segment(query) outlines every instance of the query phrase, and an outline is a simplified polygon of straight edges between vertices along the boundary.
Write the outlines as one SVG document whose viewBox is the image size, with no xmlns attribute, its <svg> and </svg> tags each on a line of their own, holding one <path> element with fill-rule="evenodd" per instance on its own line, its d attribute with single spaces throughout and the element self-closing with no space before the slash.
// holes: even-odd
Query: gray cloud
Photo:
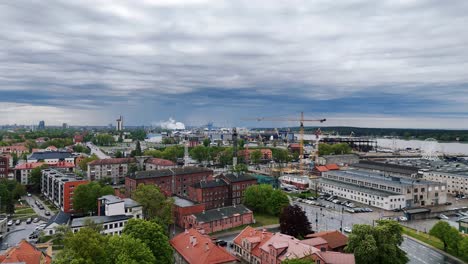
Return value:
<svg viewBox="0 0 468 264">
<path fill-rule="evenodd" d="M 213 90 L 248 91 L 254 96 L 286 95 L 313 100 L 328 100 L 349 97 L 367 92 L 384 93 L 450 102 L 451 106 L 441 106 L 439 110 L 468 114 L 467 74 L 468 54 L 468 35 L 465 28 L 468 23 L 468 2 L 460 0 L 450 2 L 413 0 L 409 1 L 307 1 L 303 0 L 287 1 L 105 1 L 31 1 L 17 0 L 0 3 L 0 74 L 0 93 L 11 94 L 0 99 L 0 104 L 15 103 L 12 92 L 20 96 L 28 93 L 21 102 L 32 107 L 45 106 L 65 111 L 69 109 L 95 109 L 95 122 L 103 122 L 118 105 L 126 105 L 136 113 L 141 99 L 153 98 L 155 104 L 164 104 L 164 99 L 183 94 L 207 93 L 204 99 L 192 103 L 196 106 L 207 105 L 215 99 L 210 94 Z M 423 105 L 429 112 L 438 106 Z M 0 123 L 6 121 L 0 116 Z"/>
</svg>

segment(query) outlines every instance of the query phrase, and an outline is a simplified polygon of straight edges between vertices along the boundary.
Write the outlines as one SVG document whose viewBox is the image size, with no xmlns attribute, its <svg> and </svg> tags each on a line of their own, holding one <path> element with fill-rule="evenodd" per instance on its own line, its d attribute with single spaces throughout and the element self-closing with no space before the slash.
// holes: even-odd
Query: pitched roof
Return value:
<svg viewBox="0 0 468 264">
<path fill-rule="evenodd" d="M 237 260 L 237 259 L 228 253 L 225 249 L 214 244 L 209 236 L 201 234 L 201 233 L 194 229 L 190 229 L 172 238 L 170 242 L 172 246 L 188 263 L 192 264 L 217 264 L 233 262 Z M 190 243 L 194 238 L 197 243 Z"/>
<path fill-rule="evenodd" d="M 354 254 L 349 254 L 338 252 L 327 251 L 323 252 L 319 252 L 315 254 L 319 255 L 325 262 L 325 263 L 336 264 L 355 264 L 355 259 Z"/>
<path fill-rule="evenodd" d="M 318 249 L 312 246 L 301 243 L 301 241 L 291 236 L 279 233 L 276 233 L 260 247 L 262 251 L 270 252 L 269 247 L 271 246 L 277 249 L 284 248 L 283 252 L 282 252 L 278 258 L 279 260 L 302 258 L 309 256 L 319 251 Z"/>
<path fill-rule="evenodd" d="M 74 227 L 81 227 L 85 225 L 88 219 L 96 224 L 101 224 L 118 221 L 126 220 L 132 218 L 131 216 L 123 215 L 114 215 L 112 216 L 94 216 L 77 218 L 73 219 L 70 226 L 73 228 Z"/>
<path fill-rule="evenodd" d="M 175 176 L 180 175 L 199 173 L 208 173 L 212 174 L 214 172 L 211 170 L 206 168 L 198 167 L 184 167 L 182 168 L 164 169 L 160 170 L 148 171 L 139 171 L 135 173 L 130 175 L 129 177 L 133 179 L 141 179 L 152 178 L 163 177 L 172 176 L 174 171 Z"/>
<path fill-rule="evenodd" d="M 324 245 L 329 243 L 324 239 L 320 237 L 316 237 L 314 238 L 306 239 L 301 241 L 302 243 L 316 247 L 319 246 Z"/>
<path fill-rule="evenodd" d="M 88 165 L 105 165 L 116 164 L 133 163 L 137 161 L 133 158 L 108 158 L 110 159 L 105 159 L 95 160 L 88 163 Z"/>
<path fill-rule="evenodd" d="M 346 246 L 348 241 L 348 237 L 336 230 L 332 230 L 334 231 L 324 231 L 312 234 L 307 235 L 306 237 L 311 238 L 320 237 L 327 241 L 329 245 L 330 248 L 335 249 L 344 246 Z"/>
<path fill-rule="evenodd" d="M 145 163 L 147 163 L 159 166 L 174 166 L 176 165 L 173 161 L 165 159 L 155 158 L 150 158 L 146 160 Z"/>
<path fill-rule="evenodd" d="M 50 218 L 46 225 L 46 227 L 54 223 L 59 224 L 57 225 L 67 224 L 69 224 L 68 223 L 70 219 L 70 214 L 66 213 L 62 212 L 64 211 L 59 211 L 59 213 L 55 215 Z"/>
<path fill-rule="evenodd" d="M 67 152 L 52 151 L 48 151 L 46 152 L 34 152 L 29 158 L 28 156 L 28 160 L 36 160 L 55 159 L 60 159 L 73 158 L 73 156 L 71 153 Z"/>
<path fill-rule="evenodd" d="M 246 181 L 257 180 L 256 178 L 248 174 L 224 174 L 219 177 L 224 177 L 230 182 L 237 182 Z"/>
<path fill-rule="evenodd" d="M 260 247 L 273 236 L 273 233 L 261 230 L 257 230 L 249 226 L 247 226 L 240 234 L 234 238 L 233 242 L 238 245 L 242 245 L 242 240 L 245 239 L 250 240 L 248 241 L 254 244 L 255 244 L 251 252 L 253 255 L 260 258 L 261 250 L 260 252 Z"/>
<path fill-rule="evenodd" d="M 329 170 L 338 170 L 340 169 L 337 164 L 328 164 L 324 166 Z"/>
<path fill-rule="evenodd" d="M 200 222 L 210 222 L 223 219 L 224 218 L 233 216 L 236 214 L 242 215 L 253 211 L 241 204 L 236 206 L 231 206 L 220 208 L 204 211 L 206 212 L 196 213 L 198 214 L 193 214 L 199 223 Z"/>
<path fill-rule="evenodd" d="M 15 167 L 16 170 L 35 169 L 33 168 L 39 167 L 45 164 L 46 164 L 50 167 L 59 168 L 74 168 L 75 166 L 74 164 L 70 162 L 60 161 L 56 163 L 35 162 L 31 162 L 27 163 L 19 164 Z"/>
<path fill-rule="evenodd" d="M 3 254 L 0 255 L 0 263 L 14 263 L 35 264 L 43 263 L 46 264 L 51 264 L 52 258 L 25 240 L 21 240 L 18 245 L 10 248 Z"/>
<path fill-rule="evenodd" d="M 320 172 L 325 172 L 329 170 L 326 166 L 315 166 L 315 169 Z"/>
<path fill-rule="evenodd" d="M 213 188 L 222 186 L 226 186 L 227 184 L 225 181 L 217 179 L 218 180 L 208 181 L 204 181 L 198 182 L 193 185 L 194 188 L 206 189 L 207 188 Z"/>
</svg>

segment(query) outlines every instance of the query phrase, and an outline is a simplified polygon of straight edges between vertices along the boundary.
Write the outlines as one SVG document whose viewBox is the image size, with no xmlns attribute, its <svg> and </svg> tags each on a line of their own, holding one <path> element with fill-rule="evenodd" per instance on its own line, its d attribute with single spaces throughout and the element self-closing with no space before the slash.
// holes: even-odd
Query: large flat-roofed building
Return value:
<svg viewBox="0 0 468 264">
<path fill-rule="evenodd" d="M 388 160 L 387 162 L 390 164 L 396 164 L 409 166 L 413 166 L 418 168 L 420 173 L 419 177 L 421 177 L 425 180 L 434 181 L 443 183 L 447 185 L 447 192 L 453 194 L 468 194 L 468 162 L 438 161 L 433 161 L 422 159 L 398 159 L 396 160 Z"/>
<path fill-rule="evenodd" d="M 113 183 L 116 184 L 123 183 L 126 176 L 128 176 L 129 170 L 131 164 L 136 164 L 136 160 L 133 158 L 112 158 L 108 159 L 104 159 L 96 160 L 88 163 L 87 170 L 88 179 L 93 180 L 98 180 L 106 178 L 112 179 Z"/>
<path fill-rule="evenodd" d="M 342 197 L 388 210 L 399 208 L 407 207 L 428 206 L 442 204 L 446 203 L 446 197 L 447 191 L 446 184 L 442 183 L 404 177 L 388 176 L 383 174 L 372 172 L 357 170 L 347 170 L 345 171 L 330 171 L 322 173 L 322 179 L 320 179 L 320 187 L 324 190 L 334 190 L 334 193 Z M 404 203 L 401 202 L 403 196 Z"/>
<path fill-rule="evenodd" d="M 389 163 L 379 162 L 363 160 L 351 165 L 355 169 L 375 172 L 380 173 L 384 175 L 390 176 L 394 176 L 414 178 L 418 178 L 419 167 L 404 165 Z"/>
<path fill-rule="evenodd" d="M 139 184 L 152 184 L 156 185 L 165 193 L 170 196 L 175 195 L 188 197 L 189 187 L 199 182 L 213 180 L 213 171 L 207 168 L 195 167 L 184 167 L 180 168 L 146 171 L 138 171 L 125 178 L 126 193 L 129 195 L 136 189 Z"/>
<path fill-rule="evenodd" d="M 73 205 L 73 197 L 74 191 L 76 187 L 82 184 L 87 184 L 88 181 L 72 173 L 66 173 L 58 170 L 52 169 L 42 170 L 41 187 L 41 191 L 43 195 L 63 211 L 63 212 L 68 213 L 74 212 Z"/>
<path fill-rule="evenodd" d="M 48 164 L 55 164 L 61 162 L 66 162 L 75 164 L 75 158 L 72 153 L 68 152 L 52 151 L 47 151 L 45 152 L 35 152 L 30 155 L 27 159 L 28 164 L 29 163 L 38 162 L 44 162 Z"/>
</svg>

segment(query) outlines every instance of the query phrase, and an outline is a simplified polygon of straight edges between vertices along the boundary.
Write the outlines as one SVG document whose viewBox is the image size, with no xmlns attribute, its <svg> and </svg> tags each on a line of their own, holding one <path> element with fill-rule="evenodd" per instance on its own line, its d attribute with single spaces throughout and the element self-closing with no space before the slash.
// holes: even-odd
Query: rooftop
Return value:
<svg viewBox="0 0 468 264">
<path fill-rule="evenodd" d="M 173 196 L 172 198 L 174 199 L 174 204 L 179 207 L 189 207 L 194 205 L 196 204 L 192 202 L 192 201 L 181 198 L 177 196 Z"/>
<path fill-rule="evenodd" d="M 132 199 L 128 198 L 123 198 L 124 203 L 124 207 L 126 208 L 130 208 L 142 206 L 139 203 Z"/>
<path fill-rule="evenodd" d="M 249 226 L 248 225 L 245 229 L 234 238 L 233 242 L 238 245 L 242 245 L 242 240 L 245 239 L 254 244 L 252 251 L 251 251 L 254 256 L 260 257 L 260 247 L 273 236 L 273 233 L 261 230 L 257 230 Z"/>
<path fill-rule="evenodd" d="M 412 175 L 413 174 L 417 174 L 419 170 L 417 167 L 413 166 L 395 164 L 378 162 L 372 161 L 362 160 L 358 162 L 360 163 L 356 163 L 350 166 L 362 169 L 379 170 L 392 172 L 402 174 Z"/>
<path fill-rule="evenodd" d="M 52 258 L 37 248 L 27 241 L 22 239 L 17 246 L 10 247 L 4 254 L 0 254 L 0 263 L 6 263 L 27 264 L 39 264 L 37 263 L 45 264 L 49 264 L 52 262 Z"/>
<path fill-rule="evenodd" d="M 225 177 L 228 181 L 232 182 L 236 182 L 245 181 L 254 180 L 256 181 L 257 179 L 249 174 L 235 174 L 229 173 L 231 174 L 223 174 L 219 176 L 221 177 Z"/>
<path fill-rule="evenodd" d="M 226 186 L 227 184 L 225 181 L 218 179 L 210 181 L 202 181 L 194 184 L 193 187 L 198 188 L 204 189 L 207 188 L 211 188 L 223 186 Z"/>
<path fill-rule="evenodd" d="M 85 226 L 87 222 L 87 221 L 91 221 L 95 223 L 96 224 L 101 224 L 119 221 L 126 220 L 127 220 L 133 217 L 125 215 L 124 215 L 115 215 L 111 216 L 93 216 L 77 218 L 73 219 L 70 226 L 73 228 Z"/>
<path fill-rule="evenodd" d="M 284 251 L 279 258 L 280 260 L 302 258 L 313 254 L 320 251 L 318 249 L 312 246 L 301 243 L 301 241 L 291 236 L 279 233 L 276 233 L 269 239 L 260 247 L 262 251 L 270 252 L 269 246 L 279 249 L 280 248 L 284 248 Z"/>
<path fill-rule="evenodd" d="M 66 152 L 52 151 L 49 151 L 45 152 L 35 152 L 28 157 L 28 160 L 40 160 L 53 159 L 57 159 L 61 160 L 69 158 L 73 158 L 73 157 L 72 153 Z"/>
<path fill-rule="evenodd" d="M 152 178 L 163 177 L 172 176 L 174 171 L 174 175 L 181 175 L 199 173 L 213 173 L 213 171 L 209 169 L 200 167 L 184 167 L 182 168 L 178 168 L 168 169 L 149 171 L 139 171 L 135 173 L 130 175 L 129 177 L 133 179 L 141 179 Z"/>
<path fill-rule="evenodd" d="M 173 248 L 185 259 L 187 263 L 194 264 L 212 264 L 231 263 L 236 261 L 237 259 L 228 253 L 225 249 L 214 244 L 209 236 L 201 234 L 201 233 L 194 229 L 189 229 L 172 238 L 170 242 Z"/>
<path fill-rule="evenodd" d="M 347 245 L 348 239 L 348 237 L 336 230 L 332 230 L 334 231 L 324 231 L 312 234 L 307 235 L 307 237 L 312 238 L 323 238 L 328 244 L 330 248 L 335 249 L 342 247 Z"/>
<path fill-rule="evenodd" d="M 104 165 L 117 164 L 132 163 L 137 161 L 133 158 L 111 158 L 109 159 L 105 159 L 95 160 L 91 162 L 88 163 L 88 165 Z"/>
<path fill-rule="evenodd" d="M 70 214 L 62 212 L 60 209 L 59 213 L 51 217 L 47 223 L 46 227 L 54 223 L 58 224 L 59 225 L 66 224 L 69 222 L 70 218 Z"/>
<path fill-rule="evenodd" d="M 125 202 L 122 199 L 114 195 L 105 195 L 103 196 L 98 198 L 98 200 L 106 200 L 107 202 L 107 204 L 112 204 L 116 203 Z"/>
<path fill-rule="evenodd" d="M 413 166 L 418 168 L 421 170 L 425 170 L 451 174 L 456 174 L 468 177 L 468 164 L 463 162 L 447 161 L 438 160 L 440 161 L 434 161 L 422 159 L 397 159 L 395 160 L 387 160 L 386 163 L 389 164 L 395 164 L 409 166 Z"/>
<path fill-rule="evenodd" d="M 82 177 L 76 175 L 76 174 L 69 172 L 64 172 L 58 169 L 44 169 L 46 170 L 42 170 L 44 174 L 46 174 L 50 177 L 52 177 L 56 179 L 60 179 L 60 180 L 65 182 L 65 181 L 69 182 L 76 181 L 80 181 L 87 180 Z"/>
<path fill-rule="evenodd" d="M 355 264 L 355 259 L 354 254 L 348 254 L 339 252 L 327 251 L 325 252 L 321 252 L 317 253 L 323 260 L 324 258 L 325 263 L 336 264 Z"/>
<path fill-rule="evenodd" d="M 159 166 L 174 166 L 176 165 L 173 161 L 165 159 L 155 158 L 150 158 L 146 160 L 145 163 L 148 163 Z"/>
<path fill-rule="evenodd" d="M 368 194 L 375 195 L 381 197 L 385 197 L 397 195 L 402 195 L 402 194 L 394 192 L 381 190 L 373 189 L 362 186 L 346 183 L 339 181 L 333 180 L 331 179 L 321 178 L 320 177 L 319 182 L 336 186 L 349 189 L 351 190 L 363 192 Z"/>
<path fill-rule="evenodd" d="M 253 212 L 245 206 L 241 204 L 240 205 L 224 207 L 205 211 L 200 213 L 194 214 L 195 217 L 198 222 L 210 222 L 234 216 L 235 215 L 242 215 L 246 213 Z"/>
</svg>

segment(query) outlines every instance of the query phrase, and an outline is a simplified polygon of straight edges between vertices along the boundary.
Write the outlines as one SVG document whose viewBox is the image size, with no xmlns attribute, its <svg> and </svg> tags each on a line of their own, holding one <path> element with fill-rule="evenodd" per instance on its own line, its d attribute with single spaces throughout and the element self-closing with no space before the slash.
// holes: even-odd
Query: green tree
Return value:
<svg viewBox="0 0 468 264">
<path fill-rule="evenodd" d="M 106 247 L 107 254 L 108 260 L 107 258 L 108 263 L 117 264 L 146 264 L 161 263 L 155 261 L 155 258 L 149 248 L 140 240 L 127 235 L 123 235 L 119 236 L 111 236 L 108 240 Z"/>
<path fill-rule="evenodd" d="M 173 253 L 172 248 L 169 243 L 169 240 L 165 233 L 165 230 L 158 224 L 154 222 L 148 221 L 141 219 L 132 219 L 128 221 L 128 222 L 123 231 L 123 233 L 137 239 L 140 239 L 151 251 L 157 263 L 165 264 L 165 263 L 169 264 L 172 263 L 173 257 Z"/>
<path fill-rule="evenodd" d="M 85 158 L 79 162 L 79 166 L 82 171 L 87 171 L 87 165 L 88 163 L 99 159 L 99 158 L 94 154 L 90 156 Z"/>
<path fill-rule="evenodd" d="M 250 158 L 253 164 L 258 164 L 260 161 L 262 157 L 262 152 L 260 150 L 256 150 L 251 153 Z"/>
<path fill-rule="evenodd" d="M 223 151 L 221 151 L 218 155 L 218 160 L 220 165 L 225 166 L 232 164 L 233 156 L 233 150 L 232 148 L 228 148 Z"/>
<path fill-rule="evenodd" d="M 145 140 L 146 136 L 146 132 L 142 129 L 138 129 L 136 130 L 131 132 L 131 138 L 134 140 L 138 140 L 140 141 Z"/>
<path fill-rule="evenodd" d="M 158 150 L 151 149 L 153 150 L 148 149 L 144 151 L 144 155 L 147 156 L 151 156 L 155 158 L 162 158 L 162 155 L 163 157 L 162 151 Z"/>
<path fill-rule="evenodd" d="M 468 236 L 464 236 L 460 242 L 459 249 L 460 247 L 460 254 L 466 259 L 468 259 Z"/>
<path fill-rule="evenodd" d="M 277 216 L 281 212 L 284 207 L 289 205 L 289 200 L 286 194 L 279 190 L 275 190 L 271 185 L 263 184 L 258 185 L 254 185 L 250 186 L 245 190 L 244 194 L 243 203 L 248 207 L 255 212 L 273 215 Z"/>
<path fill-rule="evenodd" d="M 190 156 L 197 160 L 199 162 L 207 161 L 209 158 L 209 149 L 206 147 L 202 145 L 198 145 L 190 150 Z"/>
<path fill-rule="evenodd" d="M 89 182 L 91 183 L 79 185 L 74 192 L 73 207 L 76 211 L 87 214 L 88 213 L 97 213 L 97 199 L 103 195 L 107 195 L 114 194 L 114 189 L 110 186 L 106 186 L 102 187 L 98 182 Z"/>
<path fill-rule="evenodd" d="M 203 146 L 208 147 L 210 146 L 211 140 L 209 138 L 205 138 L 203 141 Z"/>
<path fill-rule="evenodd" d="M 48 165 L 45 164 L 41 166 L 34 168 L 31 172 L 30 176 L 29 181 L 31 185 L 31 191 L 34 193 L 40 193 L 40 187 L 42 174 L 42 170 L 48 168 Z"/>
<path fill-rule="evenodd" d="M 311 224 L 308 219 L 306 214 L 299 205 L 294 205 L 292 206 L 290 205 L 283 208 L 282 212 L 279 218 L 280 225 L 280 229 L 281 233 L 293 236 L 297 238 L 304 238 L 308 234 L 312 233 Z"/>
<path fill-rule="evenodd" d="M 272 149 L 272 151 L 273 159 L 281 164 L 284 163 L 288 162 L 292 159 L 291 158 L 288 151 L 284 149 L 274 148 L 276 149 Z"/>
<path fill-rule="evenodd" d="M 159 223 L 167 227 L 168 225 L 172 223 L 172 212 L 173 200 L 170 198 L 166 198 L 164 194 L 160 191 L 159 187 L 153 185 L 149 185 L 139 184 L 136 189 L 132 194 L 132 198 L 136 201 L 142 205 L 143 209 L 144 217 L 147 219 L 154 220 Z"/>
<path fill-rule="evenodd" d="M 14 190 L 13 190 L 12 194 L 14 199 L 16 200 L 20 198 L 22 196 L 26 195 L 26 189 L 24 185 L 17 183 Z"/>
<path fill-rule="evenodd" d="M 240 149 L 240 150 L 244 149 L 245 141 L 243 139 L 239 139 L 238 142 L 238 149 Z"/>
<path fill-rule="evenodd" d="M 432 228 L 429 232 L 430 235 L 438 238 L 443 242 L 444 246 L 444 251 L 447 251 L 449 247 L 453 249 L 456 253 L 458 250 L 458 244 L 461 240 L 461 236 L 456 228 L 451 227 L 450 224 L 444 221 L 438 221 Z"/>
<path fill-rule="evenodd" d="M 117 151 L 115 155 L 115 158 L 123 158 L 123 153 L 121 151 Z"/>
<path fill-rule="evenodd" d="M 271 215 L 279 215 L 283 208 L 289 205 L 289 200 L 286 194 L 280 190 L 276 189 L 277 190 L 273 190 L 268 200 L 268 213 Z"/>
<path fill-rule="evenodd" d="M 248 171 L 248 169 L 247 165 L 243 163 L 241 163 L 237 164 L 233 169 L 233 172 L 237 174 L 242 174 Z"/>
<path fill-rule="evenodd" d="M 140 156 L 142 155 L 141 144 L 140 146 L 140 141 L 137 141 L 136 144 L 135 152 L 135 156 Z"/>
<path fill-rule="evenodd" d="M 69 233 L 64 240 L 64 249 L 58 253 L 56 258 L 54 259 L 54 263 L 61 264 L 92 264 L 109 263 L 106 245 L 109 237 L 101 235 L 101 234 L 89 228 L 81 228 L 79 232 L 75 233 Z"/>
<path fill-rule="evenodd" d="M 180 146 L 170 146 L 172 147 L 167 147 L 162 153 L 162 158 L 170 160 L 174 162 L 176 162 L 178 158 L 182 158 L 184 155 L 184 148 Z"/>
<path fill-rule="evenodd" d="M 356 263 L 371 264 L 371 263 L 380 264 L 403 264 L 408 262 L 408 258 L 400 246 L 403 241 L 402 228 L 396 221 L 388 220 L 379 220 L 376 227 L 368 225 L 353 225 L 353 231 L 349 237 L 347 246 L 344 250 L 349 253 L 354 253 L 356 259 Z"/>
</svg>

